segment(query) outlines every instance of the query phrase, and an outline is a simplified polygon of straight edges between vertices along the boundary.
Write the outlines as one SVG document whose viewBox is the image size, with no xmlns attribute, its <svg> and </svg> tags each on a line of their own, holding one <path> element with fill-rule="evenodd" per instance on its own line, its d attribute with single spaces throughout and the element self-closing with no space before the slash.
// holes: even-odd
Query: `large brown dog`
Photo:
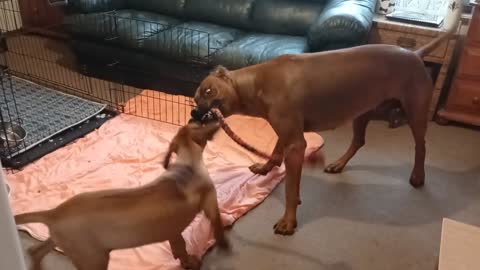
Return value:
<svg viewBox="0 0 480 270">
<path fill-rule="evenodd" d="M 203 161 L 202 155 L 205 145 L 219 128 L 219 124 L 210 124 L 203 127 L 192 125 L 182 127 L 172 141 L 164 163 L 167 171 L 150 184 L 138 188 L 130 189 L 109 190 L 80 194 L 68 200 L 52 210 L 16 215 L 15 220 L 17 224 L 42 222 L 48 226 L 51 238 L 30 249 L 33 268 L 40 269 L 41 260 L 50 251 L 56 247 L 61 248 L 79 270 L 107 270 L 111 250 L 131 248 L 169 240 L 174 257 L 180 260 L 183 267 L 198 269 L 201 261 L 187 253 L 184 239 L 181 234 L 199 212 L 203 210 L 213 225 L 217 242 L 222 249 L 228 249 L 229 245 L 225 236 L 218 209 L 216 192 Z M 169 167 L 169 163 L 172 153 L 177 153 L 176 162 Z"/>
<path fill-rule="evenodd" d="M 306 144 L 303 133 L 311 131 L 322 131 L 336 128 L 346 122 L 353 120 L 353 140 L 347 152 L 338 160 L 324 169 L 329 173 L 340 173 L 347 163 L 364 144 L 366 128 L 375 108 L 391 100 L 400 100 L 405 112 L 415 140 L 415 163 L 410 179 L 411 186 L 419 187 L 424 184 L 425 137 L 428 119 L 428 112 L 433 90 L 432 81 L 421 59 L 454 33 L 461 13 L 458 9 L 456 23 L 446 32 L 430 43 L 414 52 L 396 46 L 384 45 L 366 45 L 332 51 L 294 55 L 284 55 L 263 63 L 232 71 L 219 67 L 201 82 L 195 94 L 196 109 L 192 111 L 192 117 L 198 118 L 205 114 L 211 107 L 218 107 L 225 117 L 234 114 L 242 114 L 265 118 L 276 132 L 279 138 L 270 160 L 265 164 L 255 164 L 249 168 L 256 174 L 265 174 L 285 160 L 286 172 L 286 207 L 283 217 L 273 226 L 277 234 L 293 234 L 297 225 L 296 212 L 300 200 L 299 187 Z"/>
</svg>

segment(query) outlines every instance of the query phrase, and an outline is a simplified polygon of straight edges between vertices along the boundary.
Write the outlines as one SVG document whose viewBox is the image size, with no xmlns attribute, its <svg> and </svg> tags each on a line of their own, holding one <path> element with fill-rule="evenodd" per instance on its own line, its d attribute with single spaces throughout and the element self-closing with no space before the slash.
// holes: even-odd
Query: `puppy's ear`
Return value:
<svg viewBox="0 0 480 270">
<path fill-rule="evenodd" d="M 195 130 L 192 135 L 193 140 L 197 143 L 201 145 L 205 145 L 207 141 L 211 140 L 214 138 L 213 137 L 220 128 L 220 124 L 217 122 L 213 123 L 210 123 L 200 127 L 195 128 Z"/>
<path fill-rule="evenodd" d="M 212 73 L 216 76 L 223 79 L 228 79 L 228 75 L 229 71 L 228 69 L 220 65 L 218 65 L 213 71 Z"/>
</svg>

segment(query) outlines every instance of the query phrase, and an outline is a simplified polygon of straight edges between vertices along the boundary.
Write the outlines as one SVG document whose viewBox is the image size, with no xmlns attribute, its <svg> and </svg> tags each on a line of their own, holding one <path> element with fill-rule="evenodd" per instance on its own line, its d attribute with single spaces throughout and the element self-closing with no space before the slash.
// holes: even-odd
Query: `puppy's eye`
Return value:
<svg viewBox="0 0 480 270">
<path fill-rule="evenodd" d="M 209 87 L 208 89 L 205 90 L 205 95 L 210 95 L 212 91 Z"/>
</svg>

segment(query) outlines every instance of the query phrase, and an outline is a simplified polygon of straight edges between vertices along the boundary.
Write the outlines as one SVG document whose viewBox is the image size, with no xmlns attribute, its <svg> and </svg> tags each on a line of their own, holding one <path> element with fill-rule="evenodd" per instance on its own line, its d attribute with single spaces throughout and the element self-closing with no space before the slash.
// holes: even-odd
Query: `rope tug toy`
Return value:
<svg viewBox="0 0 480 270">
<path fill-rule="evenodd" d="M 228 125 L 225 120 L 222 113 L 219 109 L 215 107 L 199 118 L 197 114 L 191 121 L 195 121 L 195 118 L 202 123 L 205 123 L 211 121 L 219 121 L 222 128 L 230 138 L 242 147 L 247 150 L 260 157 L 269 160 L 273 160 L 271 155 L 257 149 L 243 140 L 237 135 L 234 132 Z M 323 143 L 319 148 L 310 153 L 305 159 L 306 163 L 311 165 L 320 164 L 324 167 L 325 159 L 324 154 L 320 152 L 324 145 Z"/>
<path fill-rule="evenodd" d="M 253 146 L 244 141 L 237 135 L 236 135 L 226 122 L 221 112 L 218 108 L 212 108 L 209 113 L 206 114 L 203 118 L 211 119 L 213 115 L 210 114 L 214 114 L 220 123 L 222 128 L 231 139 L 244 148 L 249 151 L 256 155 L 265 159 L 269 160 L 271 159 L 271 155 L 257 149 Z"/>
</svg>

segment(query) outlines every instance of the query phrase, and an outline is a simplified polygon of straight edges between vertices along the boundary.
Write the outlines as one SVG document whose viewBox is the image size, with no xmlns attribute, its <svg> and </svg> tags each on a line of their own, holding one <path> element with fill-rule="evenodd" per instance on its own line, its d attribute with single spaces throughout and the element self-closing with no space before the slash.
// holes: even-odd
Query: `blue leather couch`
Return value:
<svg viewBox="0 0 480 270">
<path fill-rule="evenodd" d="M 365 42 L 372 23 L 376 0 L 70 0 L 66 9 L 65 28 L 72 38 L 72 45 L 82 62 L 99 62 L 131 68 L 131 70 L 142 70 L 195 82 L 199 81 L 211 67 L 219 64 L 234 69 L 262 62 L 283 54 L 294 54 L 343 48 L 358 45 Z"/>
</svg>

